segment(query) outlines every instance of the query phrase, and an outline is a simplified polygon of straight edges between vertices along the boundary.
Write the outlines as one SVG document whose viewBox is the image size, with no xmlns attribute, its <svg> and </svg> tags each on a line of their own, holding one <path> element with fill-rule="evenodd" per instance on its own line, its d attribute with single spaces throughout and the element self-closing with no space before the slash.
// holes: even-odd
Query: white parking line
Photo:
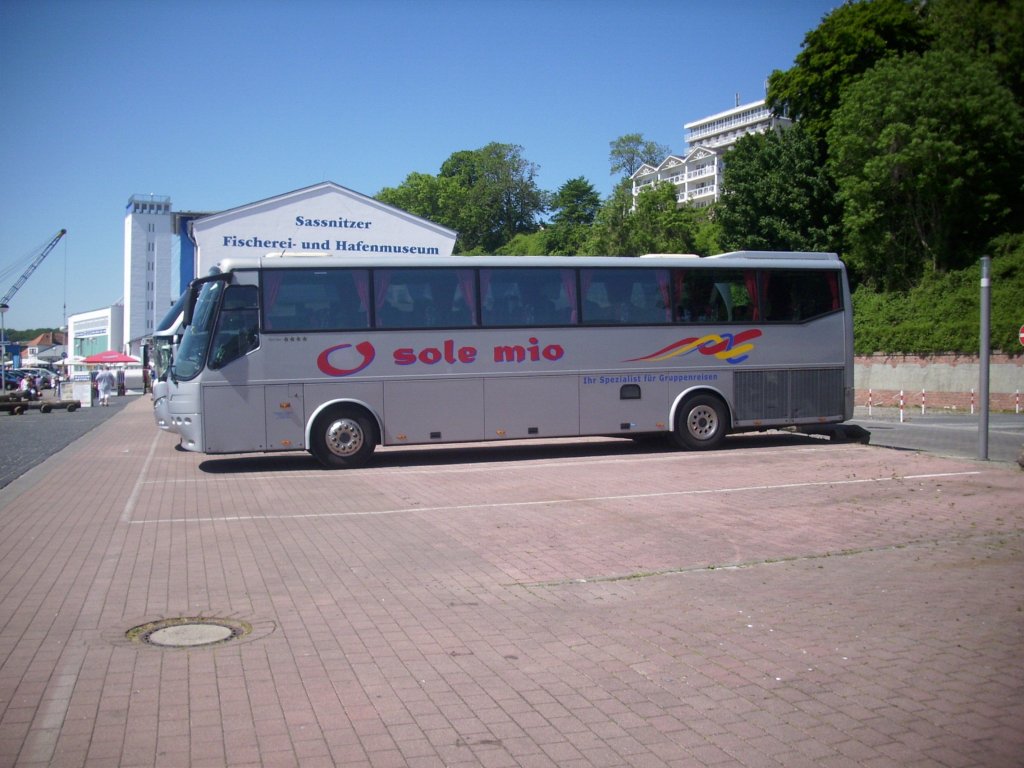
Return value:
<svg viewBox="0 0 1024 768">
<path fill-rule="evenodd" d="M 142 468 L 134 484 L 128 499 L 122 512 L 121 519 L 121 523 L 132 523 L 132 516 L 143 485 L 147 483 L 145 479 L 154 456 L 158 442 L 161 435 L 159 432 L 154 435 L 149 452 Z"/>
<path fill-rule="evenodd" d="M 552 499 L 427 507 L 409 507 L 386 510 L 307 513 L 284 515 L 243 515 L 218 517 L 176 518 L 157 520 L 128 521 L 132 524 L 153 524 L 254 521 L 366 517 L 434 512 L 451 512 L 519 507 L 548 506 L 571 504 L 716 494 L 771 491 L 813 487 L 864 484 L 981 475 L 981 471 L 956 472 L 870 478 L 776 484 L 648 493 Z"/>
</svg>

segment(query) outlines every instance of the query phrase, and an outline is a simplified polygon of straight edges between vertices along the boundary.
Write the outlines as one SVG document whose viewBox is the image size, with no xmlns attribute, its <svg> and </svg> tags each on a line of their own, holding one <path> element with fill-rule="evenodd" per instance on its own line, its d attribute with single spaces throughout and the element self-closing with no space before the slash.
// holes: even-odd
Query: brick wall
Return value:
<svg viewBox="0 0 1024 768">
<path fill-rule="evenodd" d="M 870 396 L 872 406 L 895 407 L 899 405 L 900 391 L 904 392 L 904 408 L 920 409 L 923 397 L 927 409 L 970 410 L 973 390 L 974 408 L 979 408 L 979 360 L 977 356 L 949 355 L 915 356 L 906 355 L 873 355 L 855 357 L 855 405 L 866 406 Z M 1024 411 L 1024 357 L 994 354 L 990 357 L 989 384 L 990 410 L 1013 412 L 1019 408 Z"/>
</svg>

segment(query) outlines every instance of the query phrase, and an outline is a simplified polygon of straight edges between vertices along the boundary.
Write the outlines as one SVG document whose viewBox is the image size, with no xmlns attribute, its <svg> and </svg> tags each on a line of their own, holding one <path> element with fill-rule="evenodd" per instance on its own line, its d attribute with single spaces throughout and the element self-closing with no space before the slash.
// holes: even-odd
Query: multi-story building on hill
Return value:
<svg viewBox="0 0 1024 768">
<path fill-rule="evenodd" d="M 642 190 L 666 181 L 674 184 L 677 189 L 677 205 L 689 204 L 700 207 L 709 205 L 720 198 L 722 175 L 724 167 L 723 157 L 741 136 L 781 129 L 791 124 L 790 118 L 773 116 L 763 99 L 684 124 L 688 149 L 683 155 L 670 155 L 656 166 L 646 163 L 631 176 L 634 200 Z"/>
</svg>

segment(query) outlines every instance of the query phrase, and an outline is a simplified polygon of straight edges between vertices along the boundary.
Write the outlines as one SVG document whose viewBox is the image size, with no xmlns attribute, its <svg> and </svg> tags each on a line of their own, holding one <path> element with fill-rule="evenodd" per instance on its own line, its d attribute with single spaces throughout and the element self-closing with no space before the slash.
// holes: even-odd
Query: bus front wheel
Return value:
<svg viewBox="0 0 1024 768">
<path fill-rule="evenodd" d="M 310 449 L 314 456 L 327 468 L 353 468 L 365 465 L 375 449 L 376 435 L 372 422 L 366 415 L 352 408 L 334 408 L 326 411 L 316 419 L 311 435 Z"/>
<path fill-rule="evenodd" d="M 689 398 L 683 403 L 677 416 L 674 434 L 677 443 L 682 447 L 693 450 L 705 450 L 717 447 L 726 435 L 728 422 L 725 407 L 721 400 L 713 395 L 701 394 Z"/>
</svg>

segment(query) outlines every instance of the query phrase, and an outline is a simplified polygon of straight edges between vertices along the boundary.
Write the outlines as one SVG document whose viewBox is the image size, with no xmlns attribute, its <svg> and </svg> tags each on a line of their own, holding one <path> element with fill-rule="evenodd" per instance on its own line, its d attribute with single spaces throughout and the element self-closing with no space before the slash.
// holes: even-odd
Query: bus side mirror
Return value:
<svg viewBox="0 0 1024 768">
<path fill-rule="evenodd" d="M 183 315 L 182 328 L 186 327 L 190 325 L 193 317 L 196 299 L 196 290 L 192 284 L 187 288 L 183 310 Z"/>
</svg>

